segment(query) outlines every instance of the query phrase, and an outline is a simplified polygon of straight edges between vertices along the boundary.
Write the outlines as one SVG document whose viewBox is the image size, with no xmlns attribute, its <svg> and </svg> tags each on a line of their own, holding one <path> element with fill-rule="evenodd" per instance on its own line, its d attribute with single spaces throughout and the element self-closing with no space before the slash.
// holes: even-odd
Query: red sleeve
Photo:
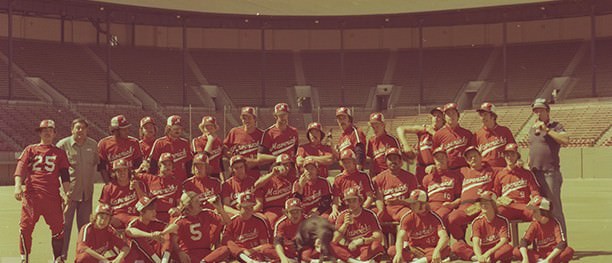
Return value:
<svg viewBox="0 0 612 263">
<path fill-rule="evenodd" d="M 435 132 L 432 139 L 433 148 L 432 151 L 436 149 L 440 146 L 441 142 L 441 130 L 439 130 Z"/>
<path fill-rule="evenodd" d="M 366 156 L 373 159 L 374 158 L 373 149 L 372 140 L 368 140 L 367 145 Z"/>
<path fill-rule="evenodd" d="M 77 244 L 77 249 L 76 253 L 78 254 L 86 252 L 85 251 L 85 249 L 89 247 L 87 244 L 86 240 L 84 240 L 84 232 L 86 228 L 89 224 L 85 224 L 80 230 L 78 235 Z M 86 234 L 85 237 L 87 236 Z"/>
<path fill-rule="evenodd" d="M 322 180 L 324 183 L 326 187 L 324 187 L 322 194 L 322 196 L 331 195 L 332 193 L 332 188 L 330 184 L 326 179 L 322 179 Z"/>
<path fill-rule="evenodd" d="M 482 231 L 481 221 L 483 220 L 478 220 L 474 222 L 473 221 L 472 228 L 472 237 L 478 237 L 482 239 L 482 234 L 481 229 Z"/>
<path fill-rule="evenodd" d="M 504 220 L 504 225 L 500 228 L 500 232 L 499 234 L 500 238 L 505 237 L 507 237 L 511 242 L 511 237 L 509 231 L 509 226 L 508 221 Z"/>
<path fill-rule="evenodd" d="M 149 161 L 156 164 L 161 154 L 161 144 L 159 139 L 157 139 L 153 144 L 152 148 L 151 149 L 150 154 L 148 157 Z"/>
<path fill-rule="evenodd" d="M 221 241 L 223 245 L 226 245 L 228 241 L 234 240 L 232 239 L 234 238 L 233 219 L 232 222 L 224 227 L 221 235 L 222 239 Z"/>
<path fill-rule="evenodd" d="M 501 171 L 495 175 L 493 186 L 493 191 L 497 196 L 501 196 L 501 192 L 502 188 L 501 183 Z"/>
<path fill-rule="evenodd" d="M 410 214 L 406 214 L 401 220 L 401 229 L 402 229 L 406 232 L 407 236 L 409 236 L 411 235 L 414 228 L 414 226 L 412 226 L 412 222 L 413 221 L 409 220 L 408 221 Z M 413 212 L 408 212 L 411 213 Z"/>
<path fill-rule="evenodd" d="M 16 176 L 25 177 L 28 170 L 29 165 L 31 157 L 31 147 L 29 146 L 24 149 L 24 150 L 19 158 L 16 169 L 14 175 Z"/>
<path fill-rule="evenodd" d="M 267 152 L 271 146 L 272 140 L 268 132 L 268 130 L 266 130 L 262 135 L 260 142 L 260 146 L 264 147 Z"/>
<path fill-rule="evenodd" d="M 66 153 L 64 150 L 58 148 L 59 153 L 58 168 L 61 169 L 66 169 L 70 168 L 70 164 Z"/>
<path fill-rule="evenodd" d="M 140 145 L 138 141 L 139 140 L 133 140 L 134 148 L 135 149 L 134 158 L 135 161 L 140 160 L 141 162 L 144 158 L 143 154 L 141 150 Z"/>
<path fill-rule="evenodd" d="M 280 222 L 281 223 L 276 224 L 276 226 L 274 230 L 274 237 L 283 237 L 284 239 L 285 232 L 285 228 L 286 226 L 285 221 L 286 223 L 288 219 L 285 218 L 284 221 Z"/>
<path fill-rule="evenodd" d="M 531 244 L 534 240 L 537 234 L 538 230 L 538 224 L 534 221 L 532 221 L 527 229 L 524 234 L 523 239 L 527 240 Z"/>
<path fill-rule="evenodd" d="M 226 182 L 221 185 L 221 197 L 222 199 L 226 197 L 230 198 L 230 194 L 231 190 L 229 185 L 228 182 Z"/>
<path fill-rule="evenodd" d="M 539 196 L 540 196 L 539 187 L 539 185 L 536 179 L 535 180 L 535 175 L 530 171 L 528 170 L 524 170 L 530 175 L 528 178 L 528 186 L 530 190 L 530 197 Z"/>
<path fill-rule="evenodd" d="M 109 230 L 109 234 L 111 235 L 111 244 L 115 247 L 121 250 L 123 248 L 128 246 L 124 240 L 118 236 L 117 232 L 110 226 L 108 226 Z"/>
<path fill-rule="evenodd" d="M 228 148 L 230 148 L 234 146 L 234 134 L 233 129 L 229 131 L 229 132 L 226 136 L 223 141 L 223 144 Z"/>
<path fill-rule="evenodd" d="M 99 201 L 100 203 L 109 204 L 110 204 L 109 188 L 109 184 L 105 185 L 104 185 L 103 189 L 102 189 Z"/>
<path fill-rule="evenodd" d="M 342 195 L 342 189 L 340 189 L 340 184 L 341 180 L 337 180 L 342 178 L 336 178 L 333 183 L 332 188 L 332 195 L 335 197 L 341 197 Z"/>
<path fill-rule="evenodd" d="M 357 129 L 358 133 L 357 140 L 356 144 L 361 143 L 363 143 L 365 146 L 366 140 L 366 138 L 364 132 L 359 129 Z"/>
<path fill-rule="evenodd" d="M 107 163 L 110 161 L 106 158 L 107 154 L 106 152 L 107 150 L 107 149 L 105 145 L 106 140 L 102 139 L 98 144 L 98 152 L 100 161 L 103 162 Z"/>
<path fill-rule="evenodd" d="M 463 177 L 460 173 L 456 172 L 455 175 L 455 179 L 456 183 L 454 189 L 455 187 L 455 194 L 456 198 L 459 198 L 461 196 L 462 190 L 462 185 Z"/>
<path fill-rule="evenodd" d="M 564 235 L 562 234 L 562 230 L 559 224 L 556 220 L 551 218 L 551 219 L 556 221 L 556 223 L 554 229 L 554 235 L 556 243 L 558 244 L 566 241 Z"/>
<path fill-rule="evenodd" d="M 375 193 L 374 183 L 373 185 L 372 181 L 368 175 L 364 174 L 362 174 L 362 176 L 364 179 L 364 185 L 366 185 L 367 186 L 366 193 L 369 191 L 371 193 Z"/>
<path fill-rule="evenodd" d="M 515 143 L 516 145 L 516 141 L 511 130 L 509 128 L 505 127 L 506 128 L 507 136 L 507 143 Z"/>
</svg>

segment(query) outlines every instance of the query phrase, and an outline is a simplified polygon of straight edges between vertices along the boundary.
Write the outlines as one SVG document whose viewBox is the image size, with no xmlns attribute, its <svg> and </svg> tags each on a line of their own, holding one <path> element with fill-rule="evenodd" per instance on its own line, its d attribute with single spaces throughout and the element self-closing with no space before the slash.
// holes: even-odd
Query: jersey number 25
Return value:
<svg viewBox="0 0 612 263">
<path fill-rule="evenodd" d="M 37 172 L 41 172 L 43 169 L 48 172 L 53 172 L 55 169 L 55 164 L 56 156 L 52 155 L 53 156 L 44 156 L 38 155 L 34 157 L 34 162 L 32 166 L 32 170 Z"/>
</svg>

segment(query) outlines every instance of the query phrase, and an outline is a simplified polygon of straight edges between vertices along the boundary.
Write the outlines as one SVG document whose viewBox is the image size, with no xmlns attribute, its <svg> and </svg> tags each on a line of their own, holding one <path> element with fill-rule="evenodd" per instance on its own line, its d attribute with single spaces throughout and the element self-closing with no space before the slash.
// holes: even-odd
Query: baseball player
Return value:
<svg viewBox="0 0 612 263">
<path fill-rule="evenodd" d="M 40 143 L 27 146 L 19 157 L 14 176 L 15 187 L 14 198 L 22 203 L 20 222 L 20 235 L 19 248 L 22 262 L 28 262 L 32 244 L 32 233 L 39 217 L 43 216 L 51 231 L 53 255 L 56 262 L 63 262 L 62 257 L 64 220 L 63 207 L 69 199 L 70 189 L 69 161 L 65 151 L 55 146 L 53 142 L 56 135 L 55 124 L 54 120 L 42 120 L 36 130 L 40 137 Z M 64 197 L 60 196 L 60 179 Z M 25 192 L 22 188 L 25 183 Z"/>
<path fill-rule="evenodd" d="M 285 215 L 280 218 L 276 223 L 274 229 L 274 246 L 277 254 L 281 261 L 282 262 L 296 262 L 297 254 L 295 240 L 299 226 L 305 218 L 300 200 L 296 198 L 288 198 L 284 205 L 284 211 Z"/>
<path fill-rule="evenodd" d="M 274 162 L 278 156 L 284 153 L 288 154 L 291 158 L 295 157 L 299 145 L 299 141 L 297 129 L 289 125 L 289 114 L 290 112 L 288 104 L 284 103 L 277 103 L 274 108 L 274 117 L 276 121 L 275 124 L 271 126 L 264 131 L 259 144 L 258 159 L 260 165 L 267 165 Z"/>
<path fill-rule="evenodd" d="M 352 112 L 349 108 L 345 107 L 341 107 L 336 109 L 336 119 L 339 126 L 343 131 L 340 137 L 336 146 L 337 148 L 336 150 L 339 154 L 345 150 L 352 150 L 356 155 L 357 166 L 359 170 L 362 170 L 366 157 L 366 138 L 364 133 L 358 128 L 353 124 L 353 119 Z"/>
<path fill-rule="evenodd" d="M 376 192 L 377 199 L 376 203 L 378 219 L 382 222 L 398 222 L 405 213 L 409 212 L 407 199 L 412 191 L 420 187 L 416 177 L 411 173 L 402 169 L 402 157 L 400 149 L 393 147 L 387 149 L 384 154 L 388 168 L 377 175 L 372 179 Z"/>
<path fill-rule="evenodd" d="M 448 157 L 448 169 L 453 170 L 458 170 L 459 168 L 468 166 L 462 155 L 466 148 L 471 145 L 473 136 L 472 132 L 460 126 L 459 121 L 460 114 L 456 103 L 449 103 L 444 106 L 444 110 L 446 125 L 435 133 L 433 139 L 433 145 L 434 149 L 441 147 L 447 151 Z"/>
<path fill-rule="evenodd" d="M 460 259 L 468 261 L 487 262 L 511 262 L 513 249 L 512 245 L 509 244 L 510 238 L 509 230 L 510 228 L 509 221 L 504 217 L 497 214 L 496 207 L 496 194 L 490 191 L 485 191 L 480 194 L 480 199 L 481 215 L 476 218 L 472 223 L 472 238 L 473 248 L 469 247 L 464 241 L 460 241 L 456 242 L 452 245 L 451 249 Z"/>
<path fill-rule="evenodd" d="M 458 171 L 448 169 L 448 163 L 447 152 L 441 148 L 436 148 L 433 153 L 435 168 L 430 174 L 426 175 L 423 181 L 423 186 L 427 191 L 430 208 L 435 212 L 446 222 L 451 211 L 459 206 L 461 200 L 460 197 L 461 193 L 462 177 Z"/>
<path fill-rule="evenodd" d="M 136 138 L 129 136 L 129 128 L 131 125 L 123 115 L 117 115 L 111 119 L 109 128 L 111 135 L 101 139 L 98 143 L 98 150 L 100 162 L 98 168 L 104 181 L 109 183 L 112 169 L 112 164 L 115 160 L 122 159 L 127 160 L 132 169 L 145 169 L 148 165 L 143 163 L 143 154 L 142 154 L 139 142 Z"/>
<path fill-rule="evenodd" d="M 482 154 L 483 161 L 488 163 L 491 167 L 498 167 L 502 168 L 506 166 L 506 163 L 503 156 L 503 150 L 506 145 L 510 143 L 516 143 L 513 135 L 510 129 L 497 123 L 498 116 L 494 105 L 485 101 L 477 111 L 478 112 L 483 124 L 482 128 L 475 132 L 473 138 L 473 145 L 477 147 L 478 151 Z"/>
<path fill-rule="evenodd" d="M 347 189 L 357 187 L 359 190 L 360 197 L 364 200 L 363 207 L 370 207 L 375 198 L 375 192 L 373 184 L 369 176 L 365 173 L 358 170 L 356 154 L 352 150 L 348 149 L 340 153 L 340 164 L 344 169 L 342 173 L 337 176 L 334 180 L 332 187 L 333 202 L 332 203 L 332 212 L 329 217 L 331 221 L 335 221 L 342 210 L 344 210 L 347 206 L 342 205 L 340 201 L 344 199 L 344 194 Z"/>
<path fill-rule="evenodd" d="M 187 191 L 182 194 L 181 199 L 180 206 L 183 213 L 168 226 L 168 231 L 174 234 L 170 237 L 173 238 L 178 246 L 178 256 L 181 263 L 200 262 L 217 262 L 216 258 L 216 254 L 211 254 L 211 249 L 218 241 L 218 236 L 209 235 L 209 229 L 228 224 L 230 219 L 221 206 L 220 202 L 212 202 L 211 204 L 215 210 L 206 209 L 202 209 L 200 200 L 196 192 Z"/>
<path fill-rule="evenodd" d="M 294 196 L 300 200 L 305 214 L 309 216 L 318 215 L 328 219 L 332 201 L 332 191 L 331 186 L 325 178 L 317 176 L 319 171 L 317 161 L 309 156 L 305 158 L 303 163 L 304 171 L 296 182 L 293 183 L 292 191 Z"/>
<path fill-rule="evenodd" d="M 225 226 L 222 235 L 222 246 L 215 251 L 218 261 L 227 260 L 235 260 L 240 259 L 246 262 L 269 262 L 277 259 L 276 251 L 271 243 L 270 232 L 270 228 L 266 219 L 259 215 L 253 212 L 253 208 L 255 204 L 255 196 L 249 192 L 238 194 L 238 205 L 241 212 L 237 215 L 233 216 L 229 224 Z"/>
<path fill-rule="evenodd" d="M 136 209 L 141 215 L 131 221 L 126 229 L 126 235 L 131 241 L 131 248 L 130 252 L 126 258 L 125 262 L 134 262 L 138 260 L 150 263 L 165 263 L 169 262 L 170 256 L 170 249 L 177 246 L 173 245 L 168 235 L 170 231 L 166 228 L 167 224 L 156 219 L 156 209 L 157 197 L 142 197 L 136 205 Z"/>
<path fill-rule="evenodd" d="M 291 197 L 293 181 L 288 178 L 288 174 L 289 170 L 283 165 L 290 157 L 286 154 L 282 154 L 277 157 L 275 165 L 268 174 L 262 176 L 255 182 L 254 187 L 258 193 L 256 198 L 259 203 L 263 204 L 261 211 L 268 220 L 270 226 L 275 225 L 276 221 L 283 215 L 283 208 L 285 201 Z M 256 207 L 255 211 L 259 211 Z"/>
<path fill-rule="evenodd" d="M 469 164 L 469 168 L 465 167 L 460 169 L 461 174 L 463 178 L 462 184 L 462 188 L 459 207 L 451 212 L 448 217 L 448 226 L 450 234 L 457 240 L 464 240 L 466 227 L 480 212 L 477 202 L 480 193 L 484 191 L 493 191 L 493 185 L 495 177 L 499 170 L 492 167 L 482 160 L 481 154 L 475 146 L 469 146 L 464 153 L 464 157 Z"/>
<path fill-rule="evenodd" d="M 256 110 L 252 107 L 242 107 L 240 118 L 242 122 L 242 126 L 232 128 L 226 136 L 223 143 L 228 150 L 226 156 L 230 158 L 236 155 L 242 155 L 246 162 L 247 174 L 256 180 L 260 177 L 260 173 L 257 158 L 257 154 L 259 147 L 259 143 L 264 132 L 256 126 Z"/>
<path fill-rule="evenodd" d="M 498 207 L 499 214 L 511 220 L 520 220 L 527 222 L 532 221 L 532 210 L 526 208 L 529 202 L 541 196 L 539 192 L 539 186 L 537 180 L 532 172 L 516 164 L 521 157 L 516 144 L 511 143 L 506 145 L 503 153 L 507 163 L 507 167 L 501 170 L 495 179 L 494 186 L 494 191 L 500 195 Z"/>
<path fill-rule="evenodd" d="M 334 154 L 331 146 L 321 143 L 325 136 L 320 123 L 313 122 L 308 125 L 307 134 L 306 133 L 309 142 L 298 147 L 296 161 L 299 168 L 303 171 L 304 159 L 309 156 L 317 162 L 319 171 L 318 175 L 324 178 L 328 178 L 328 166 L 334 164 L 336 154 Z"/>
<path fill-rule="evenodd" d="M 536 262 L 568 262 L 573 258 L 574 250 L 568 245 L 559 222 L 550 212 L 551 206 L 551 202 L 545 198 L 538 198 L 527 207 L 533 211 L 533 220 L 521 240 L 519 248 L 514 248 L 514 258 L 521 259 L 523 263 Z M 527 249 L 531 243 L 535 244 L 535 250 Z"/>
<path fill-rule="evenodd" d="M 139 215 L 135 208 L 135 206 L 139 199 L 145 196 L 146 194 L 142 188 L 140 183 L 131 180 L 130 169 L 131 168 L 126 160 L 122 159 L 118 159 L 113 162 L 113 171 L 111 181 L 104 185 L 100 196 L 99 203 L 108 205 L 110 208 L 112 213 L 111 224 L 115 229 L 124 230 L 130 221 L 137 217 Z"/>
<path fill-rule="evenodd" d="M 366 208 L 362 208 L 361 195 L 358 188 L 349 188 L 344 192 L 343 199 L 348 208 L 341 213 L 336 221 L 336 230 L 332 242 L 332 249 L 337 257 L 342 260 L 350 262 L 348 259 L 366 261 L 372 260 L 379 261 L 384 249 L 382 244 L 383 236 L 380 224 L 374 212 Z"/>
<path fill-rule="evenodd" d="M 368 140 L 367 147 L 367 157 L 372 160 L 369 173 L 372 178 L 388 168 L 385 154 L 388 149 L 393 148 L 401 148 L 398 139 L 387 133 L 385 126 L 384 114 L 378 112 L 376 113 L 372 113 L 369 118 L 369 124 L 374 132 L 374 136 Z"/>
<path fill-rule="evenodd" d="M 170 220 L 170 216 L 174 215 L 182 192 L 182 182 L 173 174 L 175 170 L 173 166 L 175 162 L 171 153 L 162 153 L 158 159 L 159 172 L 156 175 L 144 173 L 139 173 L 134 176 L 136 180 L 143 182 L 146 187 L 149 196 L 156 197 L 157 218 L 163 222 L 168 223 Z"/>
<path fill-rule="evenodd" d="M 182 188 L 184 192 L 193 192 L 197 194 L 197 199 L 201 201 L 201 207 L 208 209 L 215 209 L 208 200 L 212 200 L 213 198 L 217 198 L 217 201 L 222 205 L 221 194 L 222 181 L 218 178 L 209 176 L 208 172 L 210 167 L 208 163 L 209 160 L 206 154 L 202 153 L 197 153 L 194 157 L 192 166 L 194 176 L 186 180 L 182 184 Z"/>
<path fill-rule="evenodd" d="M 435 168 L 433 157 L 433 135 L 445 125 L 444 110 L 440 107 L 436 107 L 430 111 L 431 117 L 431 124 L 426 125 L 404 126 L 397 127 L 397 136 L 403 146 L 403 150 L 405 153 L 412 152 L 406 137 L 406 133 L 416 134 L 418 139 L 417 148 L 417 162 L 415 171 L 415 175 L 421 184 L 424 177 Z"/>
<path fill-rule="evenodd" d="M 220 179 L 225 177 L 222 176 L 223 168 L 222 158 L 223 156 L 223 144 L 216 133 L 218 131 L 219 127 L 215 118 L 211 116 L 204 116 L 198 127 L 202 133 L 202 135 L 192 140 L 192 151 L 195 153 L 204 153 L 208 156 L 209 170 L 209 176 L 215 177 Z"/>
<path fill-rule="evenodd" d="M 139 143 L 141 151 L 144 157 L 149 157 L 153 144 L 157 138 L 156 136 L 157 132 L 157 127 L 154 119 L 149 116 L 141 118 L 140 122 L 139 135 L 140 139 Z"/>
<path fill-rule="evenodd" d="M 149 156 L 148 161 L 150 166 L 149 173 L 154 174 L 158 172 L 158 166 L 160 157 L 162 153 L 170 153 L 174 164 L 174 176 L 181 182 L 182 182 L 192 175 L 190 173 L 192 159 L 193 157 L 189 143 L 187 139 L 180 137 L 183 133 L 183 127 L 182 118 L 177 115 L 172 115 L 166 119 L 165 136 L 157 139 L 154 143 Z"/>
<path fill-rule="evenodd" d="M 427 204 L 427 193 L 420 189 L 414 189 L 406 200 L 410 203 L 410 211 L 402 217 L 396 240 L 396 244 L 389 247 L 388 253 L 394 263 L 406 262 L 423 263 L 431 262 L 438 263 L 450 255 L 450 248 L 448 247 L 449 239 L 444 223 L 438 215 L 430 210 Z M 408 242 L 407 246 L 404 244 Z"/>
<path fill-rule="evenodd" d="M 221 196 L 225 210 L 231 215 L 235 215 L 239 214 L 239 208 L 237 204 L 238 200 L 238 194 L 245 192 L 254 192 L 254 187 L 255 181 L 254 177 L 248 176 L 246 173 L 247 159 L 239 155 L 235 155 L 230 160 L 231 177 L 222 184 Z M 261 204 L 257 205 L 261 207 Z"/>
<path fill-rule="evenodd" d="M 111 218 L 111 208 L 106 204 L 99 204 L 91 216 L 91 222 L 83 226 L 79 231 L 75 260 L 78 263 L 92 263 L 107 262 L 120 263 L 128 255 L 130 248 L 110 224 Z M 108 252 L 115 252 L 115 250 L 121 251 L 114 258 L 103 256 Z"/>
</svg>

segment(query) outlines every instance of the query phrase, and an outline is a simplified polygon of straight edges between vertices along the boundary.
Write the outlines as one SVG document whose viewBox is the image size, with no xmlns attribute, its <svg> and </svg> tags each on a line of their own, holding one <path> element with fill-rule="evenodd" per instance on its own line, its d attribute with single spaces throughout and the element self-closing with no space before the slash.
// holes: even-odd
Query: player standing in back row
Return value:
<svg viewBox="0 0 612 263">
<path fill-rule="evenodd" d="M 36 130 L 40 136 L 40 143 L 30 145 L 25 148 L 18 161 L 15 173 L 15 199 L 22 202 L 22 208 L 20 222 L 20 237 L 19 246 L 21 257 L 21 262 L 28 262 L 32 244 L 32 233 L 37 222 L 42 214 L 51 231 L 52 239 L 51 243 L 55 262 L 63 262 L 61 255 L 63 245 L 64 227 L 63 208 L 70 195 L 70 186 L 69 163 L 65 151 L 55 146 L 53 142 L 56 135 L 54 120 L 42 120 Z M 63 201 L 59 190 L 61 177 L 62 188 L 65 195 Z M 25 182 L 25 191 L 21 188 Z"/>
<path fill-rule="evenodd" d="M 299 144 L 298 134 L 297 129 L 289 125 L 289 121 L 288 117 L 290 112 L 288 104 L 284 103 L 277 103 L 274 108 L 274 116 L 276 123 L 265 130 L 260 141 L 258 155 L 258 160 L 260 165 L 268 165 L 275 162 L 277 157 L 284 153 L 288 154 L 293 159 L 295 158 Z"/>
</svg>

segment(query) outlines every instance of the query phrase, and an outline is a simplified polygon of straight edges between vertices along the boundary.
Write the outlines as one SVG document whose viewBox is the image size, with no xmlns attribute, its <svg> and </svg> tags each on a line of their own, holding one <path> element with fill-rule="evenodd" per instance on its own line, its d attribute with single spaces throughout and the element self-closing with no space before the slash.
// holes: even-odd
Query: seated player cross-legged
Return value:
<svg viewBox="0 0 612 263">
<path fill-rule="evenodd" d="M 332 190 L 330 184 L 325 178 L 319 177 L 320 170 L 318 167 L 318 163 L 315 159 L 308 156 L 303 161 L 304 172 L 300 176 L 298 180 L 294 182 L 292 190 L 293 196 L 301 200 L 303 209 L 306 216 L 319 215 L 328 219 L 331 208 L 332 197 L 331 194 Z"/>
<path fill-rule="evenodd" d="M 568 262 L 572 259 L 574 252 L 572 248 L 568 246 L 558 220 L 551 215 L 551 204 L 549 200 L 545 198 L 537 198 L 528 205 L 529 209 L 533 210 L 533 220 L 521 240 L 519 248 L 515 248 L 513 256 L 517 259 L 522 259 L 522 263 L 548 262 L 553 263 Z M 535 244 L 535 249 L 528 249 L 528 246 L 533 243 Z"/>
<path fill-rule="evenodd" d="M 111 178 L 110 182 L 104 185 L 99 201 L 99 203 L 109 205 L 112 213 L 111 224 L 114 228 L 120 231 L 123 231 L 131 220 L 138 217 L 138 211 L 136 211 L 135 206 L 139 199 L 145 196 L 143 189 L 141 184 L 131 179 L 129 162 L 124 159 L 120 159 L 113 161 Z"/>
<path fill-rule="evenodd" d="M 461 192 L 462 177 L 457 170 L 449 170 L 447 165 L 448 159 L 446 151 L 443 148 L 439 147 L 434 150 L 433 156 L 434 158 L 435 168 L 432 172 L 425 176 L 423 180 L 423 187 L 427 190 L 430 208 L 446 222 L 449 214 L 459 205 Z"/>
<path fill-rule="evenodd" d="M 337 258 L 347 262 L 379 261 L 384 251 L 382 244 L 383 236 L 380 224 L 374 212 L 366 208 L 362 208 L 362 203 L 358 188 L 353 187 L 346 190 L 344 194 L 344 200 L 348 208 L 341 213 L 336 221 L 336 230 L 334 234 L 332 245 L 332 249 Z"/>
<path fill-rule="evenodd" d="M 357 164 L 357 156 L 352 150 L 348 149 L 341 152 L 340 157 L 340 164 L 344 169 L 342 173 L 335 177 L 332 188 L 333 201 L 332 204 L 332 212 L 329 217 L 331 223 L 338 219 L 338 215 L 347 207 L 340 202 L 344 199 L 343 196 L 347 189 L 352 188 L 357 188 L 361 198 L 363 207 L 366 208 L 370 207 L 375 197 L 374 187 L 370 178 L 367 174 L 359 170 Z"/>
<path fill-rule="evenodd" d="M 139 261 L 151 263 L 165 263 L 169 262 L 170 256 L 170 249 L 173 247 L 168 236 L 168 231 L 165 223 L 156 219 L 157 212 L 156 203 L 158 202 L 156 197 L 142 197 L 135 206 L 140 215 L 139 217 L 132 220 L 128 225 L 125 232 L 127 237 L 131 239 L 131 248 L 130 252 L 126 258 L 126 262 L 130 262 Z"/>
<path fill-rule="evenodd" d="M 305 218 L 300 200 L 296 198 L 286 199 L 284 213 L 286 214 L 278 220 L 274 228 L 274 243 L 275 249 L 281 262 L 297 262 L 297 253 L 295 243 L 295 238 L 297 234 L 299 226 L 305 219 Z"/>
<path fill-rule="evenodd" d="M 448 246 L 449 238 L 443 222 L 439 216 L 430 210 L 427 204 L 427 195 L 425 191 L 418 189 L 412 191 L 407 201 L 410 202 L 410 207 L 411 211 L 403 216 L 400 223 L 400 229 L 397 236 L 396 243 L 388 249 L 388 255 L 393 258 L 393 263 L 407 262 L 411 261 L 415 263 L 425 263 L 429 262 L 438 263 L 450 255 L 450 249 Z M 409 246 L 404 246 L 407 240 Z"/>
<path fill-rule="evenodd" d="M 486 262 L 497 262 L 499 261 L 508 263 L 511 262 L 513 248 L 509 243 L 510 239 L 509 228 L 509 221 L 505 218 L 496 213 L 496 194 L 490 191 L 485 191 L 480 194 L 479 200 L 482 213 L 472 223 L 472 239 L 473 247 L 469 247 L 465 241 L 459 241 L 452 245 L 452 249 L 453 253 L 463 260 L 469 261 Z"/>
<path fill-rule="evenodd" d="M 109 206 L 105 204 L 99 204 L 91 217 L 91 222 L 83 226 L 79 233 L 75 262 L 80 263 L 92 263 L 107 262 L 118 263 L 122 262 L 129 252 L 130 248 L 117 233 L 114 228 L 110 226 L 111 210 Z M 105 256 L 106 252 L 110 252 L 113 256 Z M 118 255 L 111 253 L 117 250 L 120 251 Z"/>
</svg>

